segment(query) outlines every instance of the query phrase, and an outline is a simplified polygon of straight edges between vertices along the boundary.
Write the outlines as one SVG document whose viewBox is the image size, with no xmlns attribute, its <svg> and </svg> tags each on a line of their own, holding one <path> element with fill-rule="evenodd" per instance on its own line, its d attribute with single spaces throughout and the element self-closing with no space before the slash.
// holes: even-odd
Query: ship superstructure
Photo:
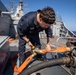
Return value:
<svg viewBox="0 0 76 75">
<path fill-rule="evenodd" d="M 23 8 L 23 1 L 21 0 L 20 1 L 16 9 L 16 12 L 12 15 L 11 15 L 13 22 L 13 24 L 15 28 L 16 34 L 17 32 L 17 25 L 19 21 L 20 18 L 24 15 Z"/>
<path fill-rule="evenodd" d="M 20 0 L 20 1 L 16 9 L 16 12 L 12 15 L 11 16 L 13 20 L 18 20 L 24 15 L 23 8 L 23 4 L 22 0 Z"/>
<path fill-rule="evenodd" d="M 76 36 L 75 34 L 66 27 L 64 22 L 60 21 L 55 20 L 57 21 L 52 25 L 53 33 L 53 35 L 57 37 L 67 37 L 72 36 Z"/>
</svg>

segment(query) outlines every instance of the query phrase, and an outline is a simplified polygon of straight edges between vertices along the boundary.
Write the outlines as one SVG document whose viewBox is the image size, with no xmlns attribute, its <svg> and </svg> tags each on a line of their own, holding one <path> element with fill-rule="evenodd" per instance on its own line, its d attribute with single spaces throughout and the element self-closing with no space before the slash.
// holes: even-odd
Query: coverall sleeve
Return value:
<svg viewBox="0 0 76 75">
<path fill-rule="evenodd" d="M 27 18 L 21 18 L 19 22 L 17 27 L 18 35 L 21 37 L 27 36 L 26 35 L 28 31 L 28 22 Z"/>
</svg>

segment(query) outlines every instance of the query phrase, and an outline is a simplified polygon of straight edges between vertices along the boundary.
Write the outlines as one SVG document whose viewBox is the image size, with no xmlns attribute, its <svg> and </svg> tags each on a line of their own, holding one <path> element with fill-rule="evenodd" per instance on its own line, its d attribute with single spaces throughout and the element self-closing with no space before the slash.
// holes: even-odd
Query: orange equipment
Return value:
<svg viewBox="0 0 76 75">
<path fill-rule="evenodd" d="M 17 68 L 14 62 L 14 59 L 18 57 L 18 54 L 16 54 L 16 55 L 12 57 L 12 59 L 11 63 L 14 70 L 14 71 L 19 73 L 23 71 L 24 67 L 25 69 L 29 63 L 33 58 L 34 57 L 38 54 L 36 53 L 45 54 L 48 52 L 44 49 L 45 50 L 42 50 L 34 49 L 32 54 L 27 58 L 19 68 Z M 60 47 L 54 50 L 54 49 L 49 52 L 54 52 L 58 53 L 70 51 L 70 49 L 71 48 L 67 47 L 61 46 L 63 47 Z M 34 47 L 33 46 L 33 48 L 34 48 Z M 26 51 L 26 53 L 27 53 L 27 52 Z"/>
</svg>

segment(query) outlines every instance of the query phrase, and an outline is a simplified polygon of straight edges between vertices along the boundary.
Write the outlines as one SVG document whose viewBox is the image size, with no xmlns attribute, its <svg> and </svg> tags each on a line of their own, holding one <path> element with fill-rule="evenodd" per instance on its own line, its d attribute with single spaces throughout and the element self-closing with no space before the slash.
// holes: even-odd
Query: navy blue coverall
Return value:
<svg viewBox="0 0 76 75">
<path fill-rule="evenodd" d="M 37 15 L 37 14 L 36 10 L 35 12 L 30 12 L 26 14 L 20 19 L 18 24 L 17 27 L 18 34 L 19 38 L 19 53 L 20 59 L 19 57 L 20 61 L 20 62 L 24 60 L 24 52 L 26 51 L 25 44 L 26 46 L 26 41 L 21 38 L 25 36 L 28 38 L 29 38 L 29 39 L 33 45 L 38 46 L 40 45 L 39 32 L 45 30 L 45 31 L 47 35 L 47 37 L 52 37 L 52 31 L 50 27 L 49 27 L 46 29 L 40 27 L 36 19 Z"/>
</svg>

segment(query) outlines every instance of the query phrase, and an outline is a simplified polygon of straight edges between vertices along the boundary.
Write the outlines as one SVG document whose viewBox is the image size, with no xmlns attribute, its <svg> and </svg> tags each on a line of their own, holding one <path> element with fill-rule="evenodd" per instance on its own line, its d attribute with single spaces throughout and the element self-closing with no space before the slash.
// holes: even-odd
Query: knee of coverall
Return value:
<svg viewBox="0 0 76 75">
<path fill-rule="evenodd" d="M 26 48 L 26 47 L 25 44 L 26 46 L 26 41 L 24 40 L 20 37 L 19 38 L 19 52 L 25 52 Z"/>
</svg>

